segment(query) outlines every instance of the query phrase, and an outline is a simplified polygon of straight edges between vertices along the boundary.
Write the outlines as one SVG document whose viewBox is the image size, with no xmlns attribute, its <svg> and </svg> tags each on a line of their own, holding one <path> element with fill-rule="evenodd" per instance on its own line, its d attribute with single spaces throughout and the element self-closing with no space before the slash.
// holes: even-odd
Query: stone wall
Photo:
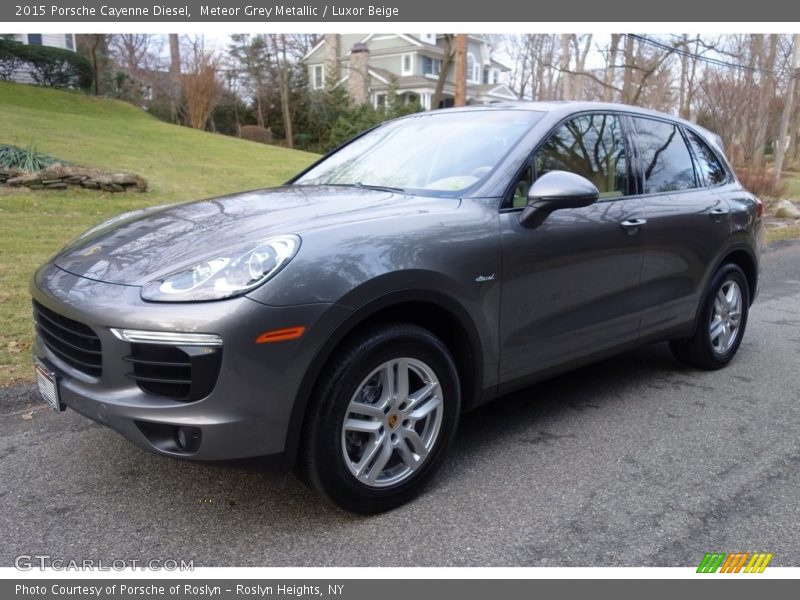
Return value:
<svg viewBox="0 0 800 600">
<path fill-rule="evenodd" d="M 24 187 L 35 190 L 61 190 L 73 187 L 116 193 L 130 191 L 144 192 L 148 188 L 145 180 L 137 175 L 125 172 L 107 173 L 83 167 L 67 166 L 56 163 L 42 171 L 31 173 L 16 170 L 0 169 L 0 185 L 11 187 Z"/>
</svg>

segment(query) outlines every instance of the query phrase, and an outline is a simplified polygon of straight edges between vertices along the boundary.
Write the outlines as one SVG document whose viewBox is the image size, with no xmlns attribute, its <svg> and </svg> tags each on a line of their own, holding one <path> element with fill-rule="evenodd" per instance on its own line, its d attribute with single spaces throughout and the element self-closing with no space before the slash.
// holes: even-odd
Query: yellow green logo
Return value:
<svg viewBox="0 0 800 600">
<path fill-rule="evenodd" d="M 773 553 L 746 553 L 706 553 L 699 565 L 696 572 L 699 573 L 763 573 L 769 563 L 773 557 Z"/>
</svg>

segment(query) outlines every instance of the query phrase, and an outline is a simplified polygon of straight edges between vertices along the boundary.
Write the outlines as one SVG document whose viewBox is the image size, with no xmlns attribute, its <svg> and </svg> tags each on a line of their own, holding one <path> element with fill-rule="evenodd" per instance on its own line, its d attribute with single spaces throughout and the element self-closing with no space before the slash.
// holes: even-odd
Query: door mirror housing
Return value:
<svg viewBox="0 0 800 600">
<path fill-rule="evenodd" d="M 547 173 L 538 178 L 530 188 L 527 205 L 523 210 L 519 218 L 521 225 L 527 228 L 534 228 L 541 224 L 551 212 L 561 209 L 586 207 L 597 201 L 599 194 L 597 187 L 586 178 L 571 172 L 556 170 Z"/>
</svg>

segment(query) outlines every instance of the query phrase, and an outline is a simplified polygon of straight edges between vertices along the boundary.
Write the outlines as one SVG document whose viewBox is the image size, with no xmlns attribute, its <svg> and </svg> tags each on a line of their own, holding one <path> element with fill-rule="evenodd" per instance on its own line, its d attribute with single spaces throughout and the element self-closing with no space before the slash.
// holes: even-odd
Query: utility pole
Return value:
<svg viewBox="0 0 800 600">
<path fill-rule="evenodd" d="M 467 34 L 455 34 L 455 92 L 454 107 L 466 106 L 466 91 L 467 69 Z"/>
<path fill-rule="evenodd" d="M 788 89 L 781 117 L 779 132 L 774 154 L 775 156 L 773 178 L 773 188 L 776 190 L 780 183 L 782 169 L 785 151 L 785 142 L 787 135 L 791 116 L 794 106 L 794 99 L 798 78 L 800 78 L 800 33 L 795 34 L 792 56 L 792 67 Z M 792 136 L 796 133 L 792 131 Z"/>
</svg>

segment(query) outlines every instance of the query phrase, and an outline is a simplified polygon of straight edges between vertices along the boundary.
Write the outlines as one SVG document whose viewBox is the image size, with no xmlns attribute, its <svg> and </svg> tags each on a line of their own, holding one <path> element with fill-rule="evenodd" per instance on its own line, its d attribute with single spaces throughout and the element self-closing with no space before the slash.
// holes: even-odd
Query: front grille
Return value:
<svg viewBox="0 0 800 600">
<path fill-rule="evenodd" d="M 221 363 L 222 351 L 221 347 L 189 346 L 173 346 L 157 344 L 133 343 L 131 347 L 131 354 L 123 359 L 133 364 L 133 371 L 126 375 L 133 379 L 143 391 L 184 401 L 198 400 L 210 394 L 216 383 Z"/>
<path fill-rule="evenodd" d="M 97 377 L 102 375 L 102 356 L 100 339 L 89 326 L 63 316 L 49 309 L 34 301 L 33 308 L 36 331 L 40 339 L 49 350 L 67 364 L 79 371 Z"/>
</svg>

